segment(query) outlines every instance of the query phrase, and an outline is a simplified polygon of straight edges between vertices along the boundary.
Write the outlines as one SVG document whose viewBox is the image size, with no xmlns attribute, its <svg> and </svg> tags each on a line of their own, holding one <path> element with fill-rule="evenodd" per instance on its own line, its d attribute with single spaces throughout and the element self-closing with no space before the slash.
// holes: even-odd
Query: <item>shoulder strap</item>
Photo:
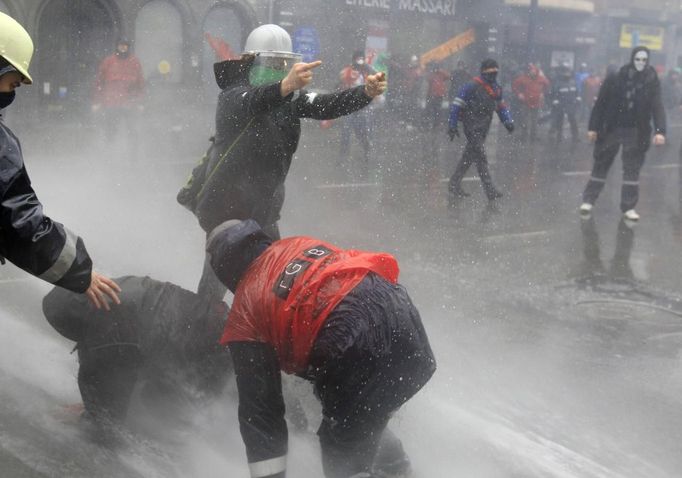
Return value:
<svg viewBox="0 0 682 478">
<path fill-rule="evenodd" d="M 227 156 L 236 145 L 249 127 L 252 123 L 256 117 L 252 117 L 237 137 L 221 156 L 219 160 L 213 169 L 208 175 L 204 181 L 203 185 L 200 191 L 198 192 L 197 197 L 200 197 L 204 191 L 206 186 L 210 181 L 212 177 L 217 171 L 220 167 Z"/>
<path fill-rule="evenodd" d="M 474 81 L 483 87 L 486 91 L 492 98 L 497 100 L 499 97 L 499 91 L 495 91 L 491 85 L 484 81 L 479 77 L 474 77 Z"/>
</svg>

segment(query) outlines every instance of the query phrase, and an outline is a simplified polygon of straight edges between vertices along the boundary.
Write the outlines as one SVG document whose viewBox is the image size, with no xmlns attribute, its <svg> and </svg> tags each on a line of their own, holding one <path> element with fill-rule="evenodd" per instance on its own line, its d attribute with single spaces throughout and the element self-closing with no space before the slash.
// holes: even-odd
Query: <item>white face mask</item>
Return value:
<svg viewBox="0 0 682 478">
<path fill-rule="evenodd" d="M 644 70 L 647 65 L 648 61 L 648 54 L 644 51 L 640 51 L 635 54 L 633 61 L 636 71 L 640 72 Z"/>
</svg>

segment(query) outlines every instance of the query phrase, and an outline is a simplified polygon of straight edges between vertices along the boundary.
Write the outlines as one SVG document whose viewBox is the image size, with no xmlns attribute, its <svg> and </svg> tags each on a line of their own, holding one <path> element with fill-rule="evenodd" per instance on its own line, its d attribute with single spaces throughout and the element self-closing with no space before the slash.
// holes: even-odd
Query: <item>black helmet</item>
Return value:
<svg viewBox="0 0 682 478">
<path fill-rule="evenodd" d="M 229 220 L 219 225 L 209 234 L 206 244 L 206 250 L 210 256 L 210 263 L 217 276 L 233 293 L 236 289 L 239 281 L 250 265 L 272 242 L 271 238 L 265 234 L 259 224 L 251 219 L 243 221 L 239 220 Z"/>
</svg>

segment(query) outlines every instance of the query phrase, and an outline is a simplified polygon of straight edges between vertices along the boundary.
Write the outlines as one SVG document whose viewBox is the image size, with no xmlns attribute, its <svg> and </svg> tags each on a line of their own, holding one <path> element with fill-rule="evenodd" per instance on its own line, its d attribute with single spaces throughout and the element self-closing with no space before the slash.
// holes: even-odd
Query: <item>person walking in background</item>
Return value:
<svg viewBox="0 0 682 478">
<path fill-rule="evenodd" d="M 351 137 L 353 133 L 360 143 L 363 150 L 364 166 L 368 168 L 371 147 L 370 134 L 370 124 L 369 110 L 364 109 L 348 115 L 341 121 L 342 127 L 341 132 L 339 156 L 342 161 L 347 162 L 350 155 L 351 143 Z M 373 68 L 366 63 L 364 52 L 360 51 L 355 51 L 352 56 L 352 62 L 341 70 L 339 77 L 339 90 L 346 90 L 364 85 L 368 76 L 376 74 Z"/>
<path fill-rule="evenodd" d="M 94 112 L 102 111 L 106 138 L 110 143 L 114 141 L 119 130 L 123 127 L 129 146 L 129 150 L 132 155 L 137 154 L 137 126 L 135 122 L 135 113 L 143 108 L 141 102 L 144 96 L 145 83 L 141 64 L 139 60 L 131 51 L 131 43 L 125 39 L 120 39 L 116 45 L 116 51 L 102 60 L 98 68 L 95 84 L 92 108 Z"/>
<path fill-rule="evenodd" d="M 489 201 L 493 201 L 502 197 L 502 193 L 494 187 L 490 174 L 484 145 L 489 131 L 495 111 L 510 135 L 514 130 L 514 122 L 507 106 L 504 102 L 502 89 L 497 82 L 497 77 L 499 70 L 498 63 L 491 59 L 486 59 L 481 64 L 480 70 L 481 74 L 463 87 L 451 107 L 449 122 L 448 134 L 451 141 L 460 136 L 458 125 L 461 120 L 463 124 L 467 143 L 461 159 L 450 179 L 449 190 L 451 203 L 457 199 L 468 196 L 461 186 L 462 179 L 471 165 L 475 163 L 483 189 Z"/>
<path fill-rule="evenodd" d="M 539 112 L 544 103 L 544 98 L 550 86 L 550 82 L 535 64 L 529 63 L 527 72 L 522 74 L 515 79 L 512 84 L 512 90 L 517 99 L 521 109 L 521 141 L 535 142 L 537 139 L 537 129 Z"/>
<path fill-rule="evenodd" d="M 424 115 L 425 119 L 425 126 L 429 129 L 436 129 L 442 122 L 442 116 L 443 102 L 446 101 L 448 92 L 448 83 L 450 79 L 450 74 L 444 69 L 440 63 L 434 62 L 429 65 L 429 71 L 427 79 L 427 91 Z"/>
<path fill-rule="evenodd" d="M 593 70 L 583 83 L 582 96 L 582 102 L 588 113 L 588 118 L 596 101 L 603 79 L 598 75 Z"/>
<path fill-rule="evenodd" d="M 650 146 L 653 125 L 653 144 L 660 147 L 666 143 L 666 117 L 661 95 L 661 85 L 656 70 L 649 64 L 650 53 L 647 47 L 637 47 L 632 50 L 630 62 L 621 68 L 617 74 L 607 76 L 601 88 L 590 117 L 588 135 L 589 140 L 595 143 L 594 150 L 594 163 L 591 176 L 583 193 L 583 202 L 579 209 L 582 216 L 589 217 L 595 203 L 605 184 L 608 173 L 618 153 L 622 149 L 623 175 L 620 207 L 626 219 L 636 222 L 640 217 L 635 208 L 639 198 L 639 175 L 645 160 L 646 153 Z"/>
<path fill-rule="evenodd" d="M 0 261 L 3 265 L 6 259 L 25 271 L 50 283 L 78 293 L 84 293 L 93 306 L 109 310 L 109 299 L 119 305 L 118 293 L 120 289 L 115 282 L 93 270 L 92 262 L 82 239 L 59 223 L 44 215 L 43 208 L 33 188 L 23 160 L 22 150 L 18 139 L 0 118 Z M 15 99 L 17 88 L 23 84 L 32 85 L 32 79 L 28 71 L 34 48 L 30 36 L 18 22 L 0 11 L 0 107 L 0 111 L 10 106 Z"/>
<path fill-rule="evenodd" d="M 578 142 L 578 134 L 577 115 L 581 102 L 581 97 L 575 82 L 574 76 L 567 65 L 563 65 L 557 69 L 557 73 L 552 85 L 549 97 L 551 102 L 552 124 L 550 131 L 550 136 L 555 135 L 553 139 L 557 144 L 561 142 L 563 138 L 563 133 L 564 117 L 567 117 L 570 127 L 572 139 L 574 143 Z"/>
</svg>

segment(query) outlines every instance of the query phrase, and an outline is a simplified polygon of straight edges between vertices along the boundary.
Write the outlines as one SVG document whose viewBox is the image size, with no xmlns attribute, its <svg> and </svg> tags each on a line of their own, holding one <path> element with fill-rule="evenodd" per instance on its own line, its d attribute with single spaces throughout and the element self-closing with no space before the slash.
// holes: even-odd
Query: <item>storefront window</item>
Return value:
<svg viewBox="0 0 682 478">
<path fill-rule="evenodd" d="M 176 83 L 181 81 L 183 64 L 183 32 L 182 19 L 179 11 L 173 4 L 164 0 L 152 0 L 141 9 L 136 20 L 135 33 L 135 53 L 141 61 L 145 77 L 149 81 L 153 82 L 162 77 L 165 82 Z"/>
</svg>

